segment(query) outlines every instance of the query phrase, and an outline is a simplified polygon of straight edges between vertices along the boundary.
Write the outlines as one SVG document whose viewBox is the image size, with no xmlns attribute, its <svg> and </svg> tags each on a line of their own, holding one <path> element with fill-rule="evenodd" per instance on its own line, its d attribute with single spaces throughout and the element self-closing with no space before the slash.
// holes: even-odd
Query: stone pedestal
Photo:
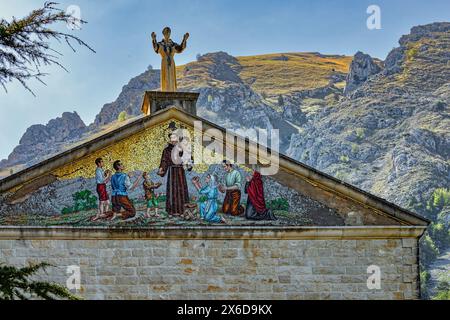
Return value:
<svg viewBox="0 0 450 320">
<path fill-rule="evenodd" d="M 175 106 L 183 110 L 192 115 L 197 115 L 196 108 L 196 104 L 199 94 L 200 93 L 182 92 L 173 92 L 151 91 L 145 91 L 144 97 L 141 109 L 145 115 L 149 115 L 153 114 L 158 111 L 165 109 L 172 106 Z"/>
</svg>

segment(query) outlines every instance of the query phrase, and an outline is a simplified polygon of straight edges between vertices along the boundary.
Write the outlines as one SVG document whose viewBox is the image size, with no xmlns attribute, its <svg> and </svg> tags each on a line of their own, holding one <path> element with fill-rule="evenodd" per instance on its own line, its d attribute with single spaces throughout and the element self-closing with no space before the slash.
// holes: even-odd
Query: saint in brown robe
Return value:
<svg viewBox="0 0 450 320">
<path fill-rule="evenodd" d="M 179 215 L 184 214 L 184 205 L 189 202 L 188 188 L 184 168 L 182 164 L 175 164 L 172 159 L 172 151 L 175 146 L 170 143 L 163 151 L 161 159 L 159 176 L 165 176 L 167 172 L 166 193 L 166 212 L 171 215 Z M 180 158 L 182 155 L 182 150 L 180 153 Z"/>
</svg>

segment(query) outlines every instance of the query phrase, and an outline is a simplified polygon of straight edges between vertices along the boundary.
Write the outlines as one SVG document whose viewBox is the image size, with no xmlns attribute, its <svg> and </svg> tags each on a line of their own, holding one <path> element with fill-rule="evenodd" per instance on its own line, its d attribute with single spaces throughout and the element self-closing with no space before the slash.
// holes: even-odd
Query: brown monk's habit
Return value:
<svg viewBox="0 0 450 320">
<path fill-rule="evenodd" d="M 173 163 L 171 155 L 172 150 L 174 146 L 170 143 L 163 151 L 161 159 L 160 167 L 162 170 L 161 176 L 165 176 L 167 172 L 166 193 L 166 212 L 171 215 L 178 215 L 184 213 L 184 205 L 189 202 L 188 188 L 185 175 L 185 171 L 182 165 L 177 165 Z"/>
</svg>

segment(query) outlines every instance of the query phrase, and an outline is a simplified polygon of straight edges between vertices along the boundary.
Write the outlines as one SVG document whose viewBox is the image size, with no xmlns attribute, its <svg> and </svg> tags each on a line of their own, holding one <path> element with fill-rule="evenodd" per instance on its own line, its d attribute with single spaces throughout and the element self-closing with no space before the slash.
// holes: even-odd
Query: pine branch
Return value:
<svg viewBox="0 0 450 320">
<path fill-rule="evenodd" d="M 35 275 L 40 270 L 46 271 L 44 270 L 48 267 L 54 267 L 51 265 L 45 262 L 18 269 L 13 266 L 0 265 L 0 300 L 27 300 L 31 298 L 38 298 L 48 300 L 54 300 L 58 298 L 73 300 L 78 300 L 81 298 L 74 295 L 63 286 L 59 284 L 40 281 L 34 281 L 29 278 Z"/>
<path fill-rule="evenodd" d="M 33 11 L 27 16 L 21 19 L 17 19 L 13 17 L 11 23 L 2 18 L 0 21 L 0 85 L 7 91 L 6 84 L 14 80 L 18 81 L 30 92 L 34 95 L 33 91 L 27 86 L 28 80 L 35 79 L 45 84 L 41 78 L 47 74 L 39 72 L 39 68 L 43 66 L 56 65 L 66 71 L 68 70 L 57 60 L 63 55 L 50 47 L 49 40 L 56 40 L 61 43 L 63 40 L 75 53 L 76 51 L 72 42 L 95 53 L 95 50 L 77 36 L 51 29 L 50 26 L 56 23 L 76 23 L 83 24 L 88 23 L 81 19 L 77 19 L 56 7 L 57 3 L 53 2 L 46 2 L 43 7 Z"/>
</svg>

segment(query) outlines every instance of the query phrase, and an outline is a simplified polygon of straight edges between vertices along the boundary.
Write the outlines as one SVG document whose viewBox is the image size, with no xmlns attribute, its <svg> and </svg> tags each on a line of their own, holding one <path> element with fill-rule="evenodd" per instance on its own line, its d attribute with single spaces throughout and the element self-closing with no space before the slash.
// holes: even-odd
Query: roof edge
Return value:
<svg viewBox="0 0 450 320">
<path fill-rule="evenodd" d="M 88 227 L 32 227 L 0 226 L 0 240 L 129 240 L 192 240 L 196 239 L 209 240 L 242 240 L 246 239 L 263 240 L 352 240 L 391 239 L 420 238 L 427 228 L 422 226 L 356 226 L 319 227 L 299 226 L 224 226 L 174 227 L 134 228 Z"/>
</svg>

